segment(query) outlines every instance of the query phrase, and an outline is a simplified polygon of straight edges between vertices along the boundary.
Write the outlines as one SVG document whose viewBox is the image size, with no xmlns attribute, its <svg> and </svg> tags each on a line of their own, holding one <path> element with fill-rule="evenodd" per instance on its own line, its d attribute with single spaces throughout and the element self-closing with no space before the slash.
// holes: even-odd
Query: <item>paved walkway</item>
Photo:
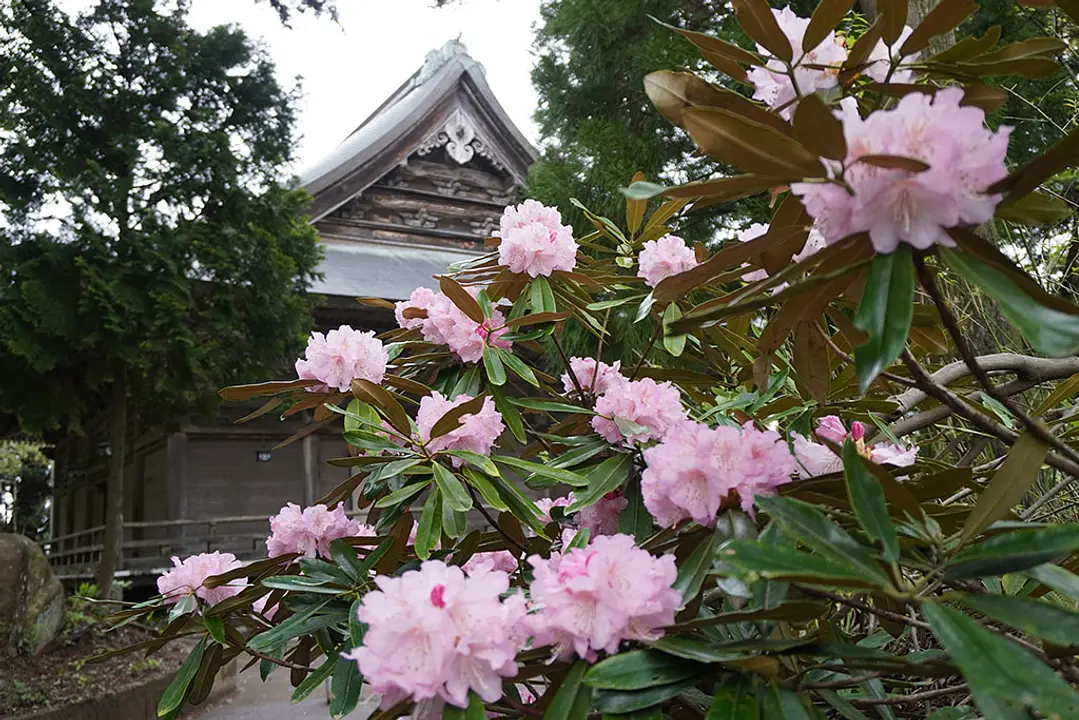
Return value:
<svg viewBox="0 0 1079 720">
<path fill-rule="evenodd" d="M 279 669 L 271 674 L 264 684 L 261 680 L 256 666 L 239 675 L 237 690 L 225 697 L 190 714 L 189 718 L 200 720 L 293 720 L 297 718 L 311 718 L 317 720 L 329 720 L 329 711 L 327 693 L 325 689 L 316 690 L 301 703 L 293 705 L 290 700 L 293 689 L 290 684 L 288 670 Z M 348 716 L 348 720 L 366 720 L 378 706 L 373 701 L 362 702 L 355 712 Z"/>
</svg>

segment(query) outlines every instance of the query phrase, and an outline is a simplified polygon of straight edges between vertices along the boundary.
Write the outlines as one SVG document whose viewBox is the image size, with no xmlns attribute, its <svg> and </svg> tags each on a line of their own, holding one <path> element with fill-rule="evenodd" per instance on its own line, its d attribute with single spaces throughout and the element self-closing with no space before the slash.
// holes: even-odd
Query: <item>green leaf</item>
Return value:
<svg viewBox="0 0 1079 720">
<path fill-rule="evenodd" d="M 499 388 L 495 388 L 491 391 L 495 401 L 496 407 L 502 415 L 504 421 L 515 439 L 521 443 L 526 443 L 527 439 L 522 418 L 517 408 L 507 398 L 503 390 Z"/>
<path fill-rule="evenodd" d="M 655 302 L 654 293 L 652 291 L 644 297 L 641 303 L 638 307 L 637 312 L 635 316 L 634 323 L 638 323 L 645 319 L 649 314 Z"/>
<path fill-rule="evenodd" d="M 728 543 L 720 553 L 720 557 L 749 574 L 754 574 L 767 579 L 781 579 L 821 585 L 834 584 L 846 587 L 863 587 L 886 586 L 877 574 L 869 574 L 850 564 L 798 551 L 787 547 L 773 546 L 760 541 L 735 540 Z"/>
<path fill-rule="evenodd" d="M 708 574 L 711 570 L 717 548 L 723 539 L 721 530 L 717 527 L 714 531 L 704 535 L 691 554 L 679 567 L 675 582 L 672 587 L 682 595 L 681 607 L 685 607 L 699 593 Z"/>
<path fill-rule="evenodd" d="M 471 497 L 455 474 L 439 463 L 435 462 L 432 465 L 435 480 L 440 490 L 446 505 L 456 511 L 465 512 L 471 509 L 473 504 Z"/>
<path fill-rule="evenodd" d="M 492 385 L 501 386 L 506 383 L 506 374 L 504 365 L 498 354 L 494 350 L 494 348 L 488 346 L 483 348 L 483 363 L 488 380 Z"/>
<path fill-rule="evenodd" d="M 703 642 L 682 636 L 667 635 L 650 643 L 652 648 L 676 657 L 701 663 L 720 663 L 733 662 L 757 656 L 760 652 L 744 646 L 725 648 L 721 645 Z"/>
<path fill-rule="evenodd" d="M 1052 226 L 1070 217 L 1073 213 L 1071 207 L 1061 200 L 1041 192 L 1033 192 L 1015 200 L 1006 202 L 998 206 L 995 214 L 996 218 L 1029 226 Z"/>
<path fill-rule="evenodd" d="M 1071 687 L 1037 658 L 1004 636 L 984 627 L 963 613 L 935 602 L 922 605 L 923 614 L 952 661 L 962 671 L 978 707 L 987 718 L 1028 718 L 1026 708 L 1038 710 L 1044 714 L 1061 719 L 1079 717 L 1079 697 Z"/>
<path fill-rule="evenodd" d="M 329 678 L 335 667 L 337 662 L 332 658 L 327 658 L 321 665 L 312 672 L 308 674 L 300 684 L 294 690 L 291 697 L 291 703 L 298 703 L 307 698 L 314 690 L 318 688 Z"/>
<path fill-rule="evenodd" d="M 441 532 L 441 494 L 438 490 L 434 490 L 429 495 L 423 507 L 417 527 L 417 532 L 415 542 L 415 552 L 420 559 L 426 560 L 437 543 Z"/>
<path fill-rule="evenodd" d="M 209 634 L 218 644 L 225 644 L 225 629 L 223 620 L 218 616 L 207 616 L 203 618 L 203 622 Z"/>
<path fill-rule="evenodd" d="M 1043 564 L 1023 571 L 1023 575 L 1031 578 L 1059 593 L 1075 600 L 1079 600 L 1079 576 L 1059 566 L 1051 564 Z"/>
<path fill-rule="evenodd" d="M 622 194 L 627 198 L 633 200 L 646 200 L 661 194 L 668 187 L 647 181 L 638 181 L 633 183 L 628 187 L 621 190 Z"/>
<path fill-rule="evenodd" d="M 446 450 L 441 453 L 452 456 L 464 460 L 489 475 L 498 475 L 498 470 L 489 457 L 471 451 L 461 450 Z"/>
<path fill-rule="evenodd" d="M 898 563 L 899 555 L 898 537 L 890 519 L 882 486 L 866 469 L 854 443 L 848 437 L 842 449 L 842 458 L 848 494 L 852 507 L 860 523 L 868 535 L 882 544 L 885 558 L 890 563 Z"/>
<path fill-rule="evenodd" d="M 332 699 L 329 710 L 332 718 L 341 718 L 351 713 L 357 707 L 363 684 L 363 678 L 359 673 L 356 661 L 347 658 L 339 655 L 336 660 L 331 683 L 331 689 Z"/>
<path fill-rule="evenodd" d="M 594 690 L 593 695 L 593 705 L 597 710 L 607 713 L 627 713 L 639 711 L 657 705 L 673 698 L 692 687 L 700 680 L 700 676 L 695 676 L 671 683 L 634 691 L 612 690 Z"/>
<path fill-rule="evenodd" d="M 546 537 L 544 525 L 540 520 L 540 513 L 533 501 L 525 496 L 511 483 L 500 476 L 493 480 L 496 491 L 511 513 L 519 520 L 526 524 L 539 535 Z"/>
<path fill-rule="evenodd" d="M 874 257 L 854 321 L 855 326 L 869 335 L 867 342 L 854 350 L 860 390 L 864 395 L 875 378 L 898 358 L 905 345 L 913 317 L 914 293 L 914 274 L 911 248 L 904 243 L 891 254 Z"/>
<path fill-rule="evenodd" d="M 637 650 L 608 657 L 591 668 L 584 677 L 584 682 L 594 688 L 618 690 L 637 690 L 667 684 L 698 675 L 704 669 L 701 664 L 674 657 L 664 653 L 652 650 Z"/>
<path fill-rule="evenodd" d="M 996 521 L 1003 519 L 1021 500 L 1037 479 L 1039 470 L 1048 452 L 1048 447 L 1045 443 L 1030 432 L 1025 432 L 1012 447 L 1006 459 L 994 475 L 992 480 L 980 495 L 977 503 L 968 516 L 962 530 L 960 542 L 965 543 Z"/>
<path fill-rule="evenodd" d="M 674 322 L 682 317 L 682 313 L 677 303 L 671 302 L 665 309 L 662 318 L 664 330 L 663 344 L 668 353 L 674 357 L 680 357 L 684 351 L 687 339 L 686 334 L 671 334 L 668 328 L 669 323 Z"/>
<path fill-rule="evenodd" d="M 486 720 L 487 716 L 485 708 L 484 701 L 474 692 L 470 692 L 468 698 L 468 707 L 463 709 L 447 703 L 444 708 L 442 714 L 443 720 Z"/>
<path fill-rule="evenodd" d="M 157 708 L 157 717 L 166 717 L 180 708 L 191 684 L 202 662 L 208 640 L 204 637 L 196 645 L 188 656 L 160 699 Z"/>
<path fill-rule="evenodd" d="M 713 701 L 704 720 L 761 720 L 760 716 L 756 690 L 750 677 L 745 674 L 727 675 L 716 688 Z"/>
<path fill-rule="evenodd" d="M 585 661 L 581 660 L 572 666 L 559 687 L 551 703 L 543 715 L 543 720 L 584 720 L 588 715 L 591 705 L 592 689 L 581 681 L 589 666 Z"/>
<path fill-rule="evenodd" d="M 996 300 L 1006 318 L 1019 329 L 1030 344 L 1038 351 L 1054 357 L 1065 357 L 1079 352 L 1079 316 L 1045 306 L 1023 290 L 1006 274 L 970 254 L 941 249 L 941 255 L 950 267 L 973 284 L 981 288 Z"/>
<path fill-rule="evenodd" d="M 552 289 L 546 277 L 542 276 L 538 276 L 531 281 L 530 286 L 530 299 L 533 312 L 557 312 L 557 307 Z"/>
<path fill-rule="evenodd" d="M 581 528 L 576 531 L 568 544 L 566 544 L 565 550 L 567 551 L 573 549 L 586 548 L 589 542 L 591 533 L 589 528 Z"/>
<path fill-rule="evenodd" d="M 1079 548 L 1079 524 L 1067 524 L 1034 529 L 1024 529 L 1002 532 L 969 547 L 953 557 L 946 570 L 945 576 L 950 579 L 963 579 L 999 575 L 1026 569 L 1069 555 Z"/>
<path fill-rule="evenodd" d="M 777 496 L 769 497 L 756 497 L 757 505 L 770 515 L 775 522 L 790 536 L 798 539 L 808 548 L 835 561 L 854 565 L 867 575 L 875 577 L 882 583 L 888 583 L 888 578 L 871 554 L 851 536 L 832 522 L 813 505 L 796 499 Z"/>
<path fill-rule="evenodd" d="M 184 594 L 171 608 L 168 615 L 168 620 L 170 623 L 182 616 L 192 612 L 197 608 L 198 604 L 197 600 L 194 594 Z"/>
<path fill-rule="evenodd" d="M 379 499 L 374 505 L 377 508 L 395 507 L 403 503 L 409 502 L 431 484 L 430 478 L 405 486 Z"/>
<path fill-rule="evenodd" d="M 817 694 L 823 699 L 838 713 L 847 720 L 867 720 L 867 716 L 842 697 L 835 692 L 830 690 L 817 690 Z"/>
<path fill-rule="evenodd" d="M 331 583 L 336 582 L 326 578 L 316 578 L 294 575 L 283 575 L 266 578 L 262 582 L 263 587 L 300 592 L 306 592 L 330 595 L 337 595 L 347 591 L 348 589 Z"/>
<path fill-rule="evenodd" d="M 253 637 L 248 643 L 251 648 L 265 654 L 272 648 L 280 646 L 292 638 L 310 631 L 311 626 L 324 627 L 328 626 L 322 623 L 327 616 L 321 616 L 315 617 L 317 613 L 328 605 L 332 599 L 327 598 L 316 603 L 305 609 L 291 616 L 281 623 Z M 335 623 L 336 618 L 329 618 Z"/>
<path fill-rule="evenodd" d="M 478 473 L 476 473 L 466 468 L 464 474 L 466 481 L 479 492 L 483 500 L 491 507 L 500 512 L 508 510 L 508 508 L 501 498 L 496 488 L 488 478 Z"/>
<path fill-rule="evenodd" d="M 786 688 L 773 684 L 766 688 L 762 688 L 760 694 L 762 718 L 783 718 L 783 720 L 811 720 L 812 717 L 802 701 L 798 693 Z"/>
<path fill-rule="evenodd" d="M 348 616 L 349 636 L 353 647 L 357 647 L 362 644 L 365 633 L 365 625 L 359 620 L 358 613 L 364 599 L 360 597 L 354 601 L 348 612 Z"/>
<path fill-rule="evenodd" d="M 546 477 L 574 487 L 584 487 L 590 483 L 590 479 L 572 471 L 532 462 L 513 457 L 499 455 L 492 458 L 495 462 L 510 466 L 533 474 L 542 477 Z"/>
<path fill-rule="evenodd" d="M 493 347 L 495 352 L 504 365 L 525 381 L 534 386 L 539 388 L 539 382 L 532 369 L 516 356 L 503 348 L 497 347 Z"/>
<path fill-rule="evenodd" d="M 628 506 L 622 511 L 619 520 L 619 533 L 633 535 L 639 545 L 643 542 L 653 533 L 653 519 L 644 504 L 641 492 L 639 480 L 632 480 L 626 484 L 625 497 Z"/>
<path fill-rule="evenodd" d="M 632 464 L 632 456 L 623 454 L 606 459 L 590 471 L 585 482 L 587 489 L 577 494 L 575 502 L 565 510 L 568 514 L 595 504 L 607 494 L 622 486 L 627 480 Z"/>
<path fill-rule="evenodd" d="M 565 412 L 577 414 L 595 414 L 591 409 L 578 406 L 567 403 L 555 402 L 531 398 L 511 398 L 510 402 L 520 407 L 537 410 L 551 412 Z M 577 378 L 585 387 L 591 378 L 585 379 Z"/>
<path fill-rule="evenodd" d="M 959 599 L 966 606 L 976 611 L 1013 627 L 1025 633 L 1064 647 L 1079 645 L 1079 613 L 1063 607 L 1024 597 L 1009 595 L 985 594 L 987 595 L 966 595 Z"/>
</svg>

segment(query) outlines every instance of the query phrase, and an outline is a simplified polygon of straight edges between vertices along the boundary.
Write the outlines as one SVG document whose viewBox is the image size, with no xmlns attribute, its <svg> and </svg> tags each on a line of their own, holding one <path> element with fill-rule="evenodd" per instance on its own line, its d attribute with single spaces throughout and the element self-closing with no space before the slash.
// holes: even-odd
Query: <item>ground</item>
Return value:
<svg viewBox="0 0 1079 720">
<path fill-rule="evenodd" d="M 179 643 L 170 644 L 148 659 L 141 653 L 132 653 L 93 664 L 85 662 L 89 657 L 150 639 L 155 635 L 150 630 L 130 625 L 105 633 L 102 625 L 85 616 L 83 621 L 77 616 L 71 617 L 65 630 L 54 644 L 36 657 L 2 658 L 3 671 L 0 675 L 0 718 L 39 709 L 59 707 L 117 692 L 127 687 L 177 670 L 191 648 Z"/>
</svg>

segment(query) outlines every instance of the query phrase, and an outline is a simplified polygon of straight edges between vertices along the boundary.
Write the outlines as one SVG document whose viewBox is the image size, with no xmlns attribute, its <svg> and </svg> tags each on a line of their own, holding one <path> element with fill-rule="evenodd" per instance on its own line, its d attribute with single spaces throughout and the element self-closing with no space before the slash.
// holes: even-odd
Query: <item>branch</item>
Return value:
<svg viewBox="0 0 1079 720">
<path fill-rule="evenodd" d="M 920 702 L 960 692 L 970 692 L 966 684 L 937 689 L 901 696 L 892 696 L 881 698 L 852 699 L 848 701 L 856 707 L 870 707 L 886 705 L 896 705 Z"/>
<path fill-rule="evenodd" d="M 897 421 L 888 427 L 897 438 L 938 423 L 953 412 L 947 405 L 939 405 L 931 409 L 910 417 Z M 998 387 L 999 392 L 1009 395 L 1018 394 L 1037 386 L 1041 381 L 1021 379 L 1015 379 Z M 963 397 L 966 401 L 979 402 L 983 396 L 982 391 L 976 391 Z M 925 394 L 919 388 L 917 392 Z M 926 398 L 930 397 L 925 393 Z"/>
</svg>

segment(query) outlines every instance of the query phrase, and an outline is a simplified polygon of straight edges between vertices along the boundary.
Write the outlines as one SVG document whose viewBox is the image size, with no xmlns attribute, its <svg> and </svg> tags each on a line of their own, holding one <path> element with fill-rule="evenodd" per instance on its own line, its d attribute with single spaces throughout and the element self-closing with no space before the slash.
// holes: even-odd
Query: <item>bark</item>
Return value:
<svg viewBox="0 0 1079 720">
<path fill-rule="evenodd" d="M 115 573 L 120 567 L 123 535 L 124 469 L 126 454 L 127 406 L 127 367 L 119 363 L 113 381 L 109 425 L 109 435 L 110 451 L 107 487 L 105 528 L 102 544 L 103 548 L 97 575 L 97 585 L 100 598 L 111 598 Z"/>
<path fill-rule="evenodd" d="M 940 0 L 908 0 L 908 18 L 906 24 L 914 29 L 928 13 L 939 4 Z M 928 48 L 922 52 L 921 57 L 925 58 L 939 53 L 952 46 L 955 41 L 954 32 L 936 36 L 930 40 Z M 857 11 L 863 14 L 871 24 L 878 16 L 876 0 L 858 0 L 856 4 Z"/>
</svg>

